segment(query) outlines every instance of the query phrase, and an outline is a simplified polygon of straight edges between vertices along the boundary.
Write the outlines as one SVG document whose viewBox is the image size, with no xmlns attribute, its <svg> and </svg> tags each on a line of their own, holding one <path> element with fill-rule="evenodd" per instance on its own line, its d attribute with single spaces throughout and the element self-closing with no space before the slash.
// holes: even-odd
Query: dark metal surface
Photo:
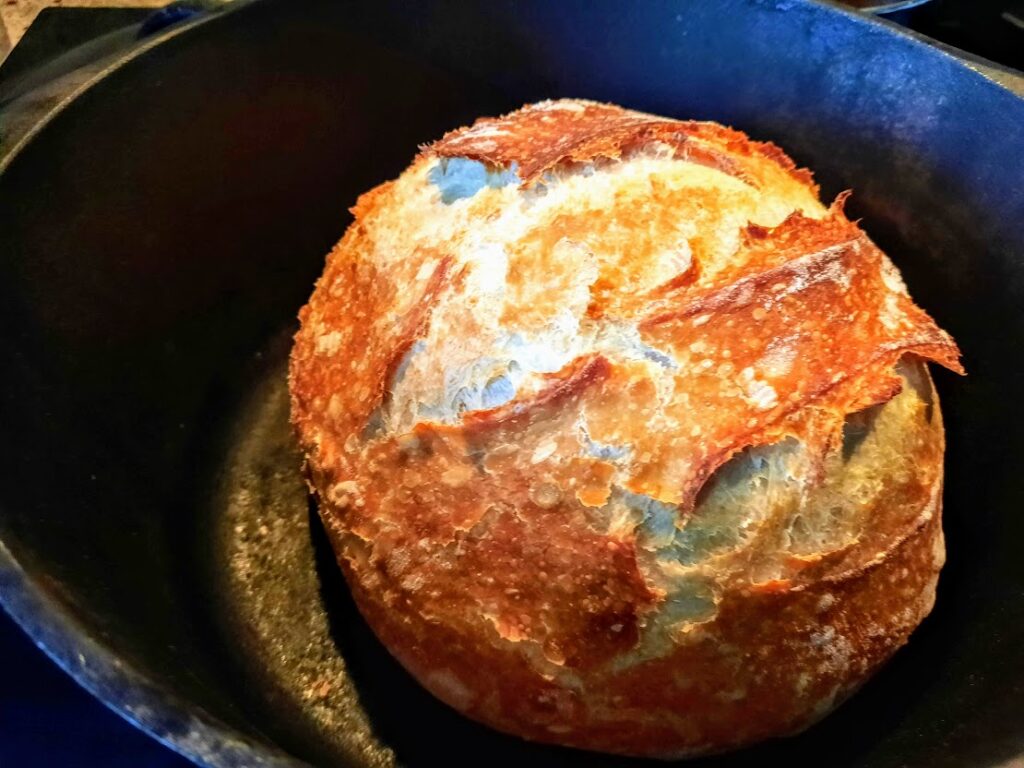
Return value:
<svg viewBox="0 0 1024 768">
<path fill-rule="evenodd" d="M 354 612 L 301 494 L 283 426 L 281 363 L 294 317 L 359 192 L 399 172 L 421 143 L 473 118 L 552 96 L 587 96 L 664 114 L 720 120 L 777 142 L 817 171 L 826 195 L 854 187 L 850 209 L 900 266 L 917 300 L 959 339 L 970 375 L 966 381 L 937 375 L 949 432 L 946 527 L 950 553 L 935 612 L 890 666 L 842 709 L 802 736 L 693 765 L 752 766 L 776 759 L 802 766 L 993 766 L 1024 755 L 1024 562 L 1014 546 L 1024 535 L 1016 455 L 1024 455 L 1021 353 L 1024 333 L 1024 101 L 952 57 L 873 21 L 795 0 L 667 3 L 384 3 L 375 5 L 263 0 L 200 24 L 127 60 L 63 107 L 0 165 L 0 358 L 5 361 L 0 440 L 0 591 L 6 608 L 83 684 L 174 748 L 209 765 L 359 764 L 620 765 L 624 761 L 523 744 L 469 723 L 426 696 L 382 650 Z"/>
<path fill-rule="evenodd" d="M 3 685 L 0 689 L 0 765 L 18 767 L 55 766 L 62 768 L 81 768 L 115 766 L 139 766 L 143 768 L 190 768 L 191 762 L 153 740 L 145 733 L 119 717 L 81 687 L 38 649 L 26 634 L 4 611 L 0 610 L 0 655 L 3 671 Z"/>
</svg>

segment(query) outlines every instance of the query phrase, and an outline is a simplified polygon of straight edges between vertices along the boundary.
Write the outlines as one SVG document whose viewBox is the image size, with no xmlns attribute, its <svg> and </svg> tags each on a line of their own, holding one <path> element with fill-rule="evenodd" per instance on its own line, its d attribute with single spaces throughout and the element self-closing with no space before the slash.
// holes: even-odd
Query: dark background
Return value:
<svg viewBox="0 0 1024 768">
<path fill-rule="evenodd" d="M 99 703 L 41 653 L 11 620 L 0 609 L 0 767 L 17 768 L 24 766 L 127 766 L 180 768 L 191 764 L 154 741 Z M 896 16 L 896 20 L 933 37 L 1006 65 L 1024 69 L 1024 0 L 935 0 L 919 8 Z M 57 10 L 45 11 L 0 70 L 0 80 L 104 32 L 144 18 L 146 11 Z"/>
</svg>

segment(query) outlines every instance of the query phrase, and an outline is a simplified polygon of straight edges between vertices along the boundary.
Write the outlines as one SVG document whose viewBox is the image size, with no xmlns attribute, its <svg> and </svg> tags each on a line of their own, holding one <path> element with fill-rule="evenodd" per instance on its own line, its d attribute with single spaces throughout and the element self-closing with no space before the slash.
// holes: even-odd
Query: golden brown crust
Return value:
<svg viewBox="0 0 1024 768">
<path fill-rule="evenodd" d="M 930 381 L 909 393 L 896 365 L 904 356 L 935 361 L 961 373 L 956 346 L 909 297 L 891 263 L 842 212 L 842 196 L 829 211 L 816 206 L 813 183 L 778 149 L 717 125 L 672 121 L 587 102 L 541 104 L 449 134 L 423 152 L 405 176 L 360 198 L 355 222 L 332 253 L 302 320 L 291 359 L 292 414 L 323 517 L 358 605 L 385 645 L 431 692 L 476 719 L 527 738 L 616 752 L 664 757 L 725 749 L 804 727 L 850 692 L 899 647 L 930 608 L 943 551 L 939 516 L 943 436 Z M 682 549 L 692 528 L 709 516 L 709 480 L 730 458 L 778 449 L 767 461 L 789 461 L 780 477 L 742 486 L 730 508 L 750 507 L 739 541 L 698 552 Z M 452 410 L 446 392 L 465 377 L 468 391 L 481 360 L 515 373 L 507 349 L 549 338 L 568 321 L 577 338 L 545 343 L 561 363 L 524 374 L 505 402 Z M 485 192 L 448 207 L 431 194 L 425 175 L 439 157 L 466 157 L 504 168 L 515 162 L 523 189 Z M 839 447 L 848 415 L 884 403 L 868 412 L 887 424 L 877 459 L 846 464 Z M 610 162 L 592 186 L 612 185 L 603 208 L 557 195 L 585 184 L 544 174 L 602 158 Z M 845 531 L 810 547 L 794 543 L 802 509 L 846 509 Z M 500 294 L 487 287 L 496 245 L 485 237 L 510 230 Z M 562 201 L 544 210 L 531 186 L 543 180 Z M 757 204 L 757 219 L 733 225 L 732 206 Z M 691 212 L 698 224 L 683 230 L 666 212 Z M 632 162 L 651 171 L 649 178 L 627 176 Z M 673 152 L 648 159 L 652 142 Z M 713 535 L 738 535 L 735 521 Z M 865 415 L 866 434 L 882 434 Z M 774 491 L 754 504 L 760 487 Z"/>
<path fill-rule="evenodd" d="M 911 531 L 868 565 L 796 588 L 767 588 L 730 592 L 720 605 L 715 622 L 697 627 L 668 655 L 617 674 L 596 674 L 582 686 L 567 686 L 538 672 L 525 656 L 485 642 L 443 621 L 420 627 L 415 605 L 382 605 L 378 596 L 370 593 L 365 577 L 344 556 L 341 560 L 361 611 L 390 651 L 437 697 L 476 720 L 531 740 L 644 757 L 675 758 L 731 749 L 805 729 L 850 695 L 898 649 L 932 608 L 938 573 L 943 563 L 938 487 Z M 335 536 L 339 552 L 346 552 L 343 536 Z"/>
<path fill-rule="evenodd" d="M 519 179 L 527 186 L 558 165 L 591 161 L 598 158 L 615 159 L 657 141 L 672 148 L 676 156 L 709 167 L 756 185 L 760 175 L 755 171 L 758 162 L 769 161 L 785 169 L 801 182 L 814 185 L 809 171 L 799 169 L 783 151 L 771 143 L 753 142 L 743 134 L 716 124 L 674 120 L 623 109 L 614 105 L 578 100 L 563 100 L 530 105 L 502 117 L 479 119 L 473 126 L 452 131 L 428 147 L 428 151 L 440 157 L 466 157 L 499 167 L 517 166 Z"/>
<path fill-rule="evenodd" d="M 773 443 L 790 434 L 806 441 L 812 428 L 831 436 L 841 428 L 846 415 L 888 400 L 899 391 L 899 381 L 890 371 L 901 356 L 910 352 L 961 372 L 957 347 L 908 296 L 891 291 L 884 283 L 885 256 L 835 207 L 829 217 L 818 221 L 795 213 L 775 229 L 752 234 L 748 227 L 746 247 L 754 240 L 757 256 L 745 260 L 748 272 L 727 275 L 722 283 L 676 303 L 681 305 L 668 311 L 658 310 L 640 320 L 640 330 L 649 343 L 683 356 L 695 343 L 701 346 L 699 365 L 683 368 L 676 376 L 676 390 L 689 393 L 690 399 L 657 415 L 671 420 L 676 436 L 633 421 L 635 434 L 627 436 L 610 414 L 611 432 L 591 434 L 605 442 L 628 442 L 656 452 L 661 461 L 650 462 L 629 489 L 689 507 L 706 478 L 743 447 Z M 719 373 L 724 363 L 733 370 L 750 372 L 774 340 L 786 339 L 790 363 L 751 379 L 764 397 L 739 397 Z M 684 457 L 690 464 L 690 475 L 681 475 L 677 467 Z M 813 405 L 814 425 L 807 421 L 808 408 Z M 683 438 L 700 426 L 692 441 Z"/>
</svg>

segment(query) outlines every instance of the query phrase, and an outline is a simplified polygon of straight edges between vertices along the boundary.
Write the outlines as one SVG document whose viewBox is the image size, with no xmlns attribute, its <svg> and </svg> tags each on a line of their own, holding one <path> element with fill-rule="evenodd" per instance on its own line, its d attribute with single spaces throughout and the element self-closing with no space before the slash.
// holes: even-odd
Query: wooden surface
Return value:
<svg viewBox="0 0 1024 768">
<path fill-rule="evenodd" d="M 15 45 L 41 10 L 50 6 L 71 7 L 160 7 L 167 4 L 170 0 L 0 0 L 0 61 L 4 58 L 9 50 Z"/>
</svg>

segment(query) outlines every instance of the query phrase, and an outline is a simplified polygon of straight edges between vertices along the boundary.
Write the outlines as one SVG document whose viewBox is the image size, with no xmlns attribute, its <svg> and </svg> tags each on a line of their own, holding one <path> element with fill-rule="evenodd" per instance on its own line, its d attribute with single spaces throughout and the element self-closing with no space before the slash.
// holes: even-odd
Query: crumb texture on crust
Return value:
<svg viewBox="0 0 1024 768">
<path fill-rule="evenodd" d="M 924 359 L 962 373 L 956 344 L 911 299 L 894 265 L 843 212 L 844 196 L 825 208 L 810 177 L 776 147 L 715 124 L 669 120 L 590 101 L 545 102 L 459 130 L 424 148 L 405 174 L 363 195 L 301 318 L 289 369 L 293 416 L 325 521 L 359 606 L 388 648 L 436 695 L 473 717 L 525 737 L 625 753 L 667 756 L 719 749 L 797 729 L 819 717 L 891 654 L 929 610 L 943 551 L 938 511 L 943 443 L 941 420 Z"/>
</svg>

